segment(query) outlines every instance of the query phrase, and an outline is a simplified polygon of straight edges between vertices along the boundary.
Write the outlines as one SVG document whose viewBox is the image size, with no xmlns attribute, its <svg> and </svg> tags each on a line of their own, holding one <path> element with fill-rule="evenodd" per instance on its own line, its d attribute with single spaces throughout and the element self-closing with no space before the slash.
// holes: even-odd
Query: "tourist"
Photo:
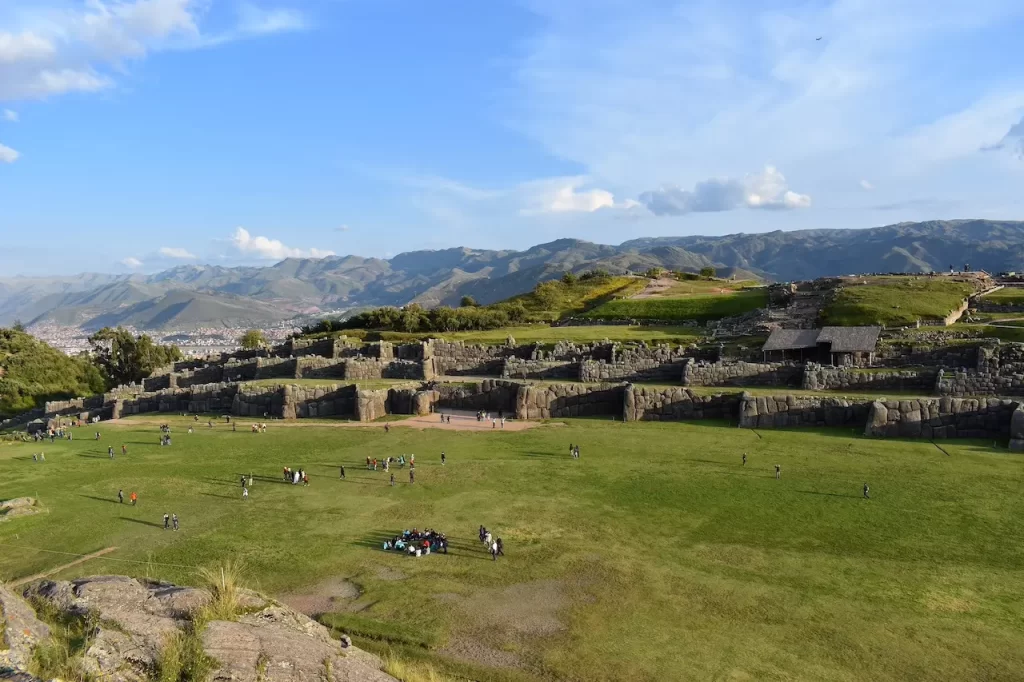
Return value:
<svg viewBox="0 0 1024 682">
<path fill-rule="evenodd" d="M 410 454 L 409 461 L 410 467 L 414 467 L 415 465 L 415 456 L 414 454 Z"/>
<path fill-rule="evenodd" d="M 342 464 L 339 468 L 340 479 L 345 479 L 346 477 L 345 468 Z"/>
<path fill-rule="evenodd" d="M 123 456 L 127 454 L 127 449 L 125 444 L 122 444 L 121 448 L 122 450 L 122 454 Z"/>
<path fill-rule="evenodd" d="M 414 469 L 410 468 L 409 472 L 410 484 L 414 484 Z"/>
<path fill-rule="evenodd" d="M 173 530 L 175 531 L 179 530 L 179 520 L 175 512 L 172 515 L 172 522 Z"/>
<path fill-rule="evenodd" d="M 481 541 L 483 543 L 486 532 L 485 526 L 481 525 L 479 529 L 479 533 L 478 533 L 480 542 Z"/>
<path fill-rule="evenodd" d="M 570 456 L 574 458 L 575 456 L 575 450 L 574 445 L 570 443 L 569 449 L 570 455 Z"/>
<path fill-rule="evenodd" d="M 496 561 L 498 553 L 498 546 L 496 542 L 495 542 L 490 545 L 490 551 L 492 555 L 492 561 Z"/>
<path fill-rule="evenodd" d="M 863 486 L 863 495 L 864 499 L 870 499 L 869 491 L 869 487 L 867 483 L 865 482 Z"/>
<path fill-rule="evenodd" d="M 390 425 L 389 423 L 385 423 L 384 428 L 385 432 L 388 433 L 389 433 L 390 429 Z"/>
<path fill-rule="evenodd" d="M 377 471 L 377 458 L 373 458 L 372 463 L 372 469 L 373 471 Z"/>
<path fill-rule="evenodd" d="M 501 428 L 504 429 L 506 418 L 504 417 L 500 417 L 500 420 Z"/>
<path fill-rule="evenodd" d="M 136 493 L 137 492 L 132 491 L 130 495 L 130 499 L 132 506 L 136 506 L 138 497 Z"/>
<path fill-rule="evenodd" d="M 112 446 L 108 446 L 108 454 L 110 459 L 114 459 L 114 451 Z"/>
<path fill-rule="evenodd" d="M 304 488 L 309 486 L 309 480 L 308 476 L 309 475 L 304 472 L 303 471 L 302 478 Z"/>
<path fill-rule="evenodd" d="M 40 460 L 45 462 L 45 454 L 46 453 L 40 452 L 39 457 L 40 455 Z"/>
<path fill-rule="evenodd" d="M 445 416 L 442 412 L 440 415 L 440 420 L 442 424 L 445 423 Z"/>
<path fill-rule="evenodd" d="M 747 461 L 747 454 L 745 453 L 743 453 L 742 458 L 742 464 L 744 467 Z"/>
<path fill-rule="evenodd" d="M 243 486 L 243 490 L 242 495 L 243 500 L 247 500 L 248 498 L 249 493 L 248 488 Z"/>
<path fill-rule="evenodd" d="M 366 458 L 366 466 L 368 470 L 371 468 L 371 459 L 368 455 Z"/>
<path fill-rule="evenodd" d="M 775 467 L 775 477 L 777 480 L 781 478 L 781 469 L 780 465 L 776 464 Z"/>
<path fill-rule="evenodd" d="M 395 485 L 395 480 L 394 473 L 391 473 L 390 478 L 390 486 L 394 487 Z"/>
<path fill-rule="evenodd" d="M 119 489 L 118 494 L 117 493 L 119 503 L 123 503 L 124 498 L 123 491 L 122 489 Z"/>
<path fill-rule="evenodd" d="M 241 487 L 245 488 L 246 486 L 246 479 L 245 475 L 241 475 L 240 484 L 241 482 Z"/>
<path fill-rule="evenodd" d="M 95 440 L 98 441 L 99 441 L 101 436 L 100 432 L 96 432 L 95 435 Z"/>
<path fill-rule="evenodd" d="M 451 415 L 448 415 L 447 418 L 447 422 L 450 426 L 451 422 Z M 447 543 L 446 541 L 445 549 L 447 550 Z M 447 554 L 447 551 L 446 552 Z"/>
<path fill-rule="evenodd" d="M 250 489 L 253 485 L 253 476 L 251 472 L 248 479 L 248 486 Z"/>
<path fill-rule="evenodd" d="M 169 529 L 170 517 L 168 513 L 163 514 L 163 529 L 165 530 Z"/>
<path fill-rule="evenodd" d="M 445 452 L 442 452 L 441 455 L 441 460 L 442 466 L 444 466 L 446 462 L 446 456 Z"/>
<path fill-rule="evenodd" d="M 497 538 L 496 541 L 497 554 L 503 556 L 504 556 L 503 547 L 503 542 L 501 538 Z"/>
</svg>

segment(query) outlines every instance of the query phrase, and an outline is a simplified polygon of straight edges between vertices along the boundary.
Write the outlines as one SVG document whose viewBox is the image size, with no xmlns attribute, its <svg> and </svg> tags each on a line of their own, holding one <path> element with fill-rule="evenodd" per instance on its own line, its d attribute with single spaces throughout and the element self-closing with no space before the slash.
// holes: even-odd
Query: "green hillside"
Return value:
<svg viewBox="0 0 1024 682">
<path fill-rule="evenodd" d="M 70 357 L 28 334 L 17 329 L 0 329 L 0 415 L 7 416 L 39 406 L 47 400 L 94 394 L 104 391 L 104 380 L 98 369 L 86 358 Z"/>
<path fill-rule="evenodd" d="M 767 305 L 767 293 L 763 290 L 750 290 L 726 294 L 713 294 L 674 298 L 668 297 L 660 298 L 629 299 L 609 301 L 585 313 L 584 317 L 596 320 L 660 320 L 676 322 L 689 321 L 703 322 L 741 314 Z"/>
<path fill-rule="evenodd" d="M 833 299 L 821 312 L 824 324 L 842 326 L 874 325 L 891 326 L 912 325 L 919 321 L 940 321 L 961 305 L 964 299 L 974 292 L 974 288 L 970 283 L 943 278 L 915 277 L 876 277 L 865 284 L 846 285 L 838 289 Z"/>
</svg>

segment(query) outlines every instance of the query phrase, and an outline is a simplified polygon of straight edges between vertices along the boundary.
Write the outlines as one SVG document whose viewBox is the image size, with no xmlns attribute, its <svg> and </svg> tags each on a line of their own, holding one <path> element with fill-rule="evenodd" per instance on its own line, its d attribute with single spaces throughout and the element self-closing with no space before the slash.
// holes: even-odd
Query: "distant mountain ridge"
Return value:
<svg viewBox="0 0 1024 682">
<path fill-rule="evenodd" d="M 287 259 L 268 267 L 180 266 L 148 276 L 89 274 L 44 278 L 0 278 L 0 324 L 53 322 L 93 329 L 106 325 L 129 324 L 140 329 L 187 329 L 202 326 L 257 326 L 332 311 L 411 303 L 455 305 L 466 294 L 485 304 L 523 292 L 566 271 L 580 272 L 600 268 L 615 274 L 657 267 L 693 272 L 710 265 L 723 274 L 783 281 L 862 272 L 925 272 L 970 264 L 974 268 L 995 271 L 1024 269 L 1024 221 L 956 220 L 898 224 L 861 230 L 810 230 L 733 235 L 639 238 L 615 246 L 565 238 L 523 250 L 481 250 L 464 247 L 402 253 L 388 260 L 350 255 L 316 259 Z"/>
</svg>

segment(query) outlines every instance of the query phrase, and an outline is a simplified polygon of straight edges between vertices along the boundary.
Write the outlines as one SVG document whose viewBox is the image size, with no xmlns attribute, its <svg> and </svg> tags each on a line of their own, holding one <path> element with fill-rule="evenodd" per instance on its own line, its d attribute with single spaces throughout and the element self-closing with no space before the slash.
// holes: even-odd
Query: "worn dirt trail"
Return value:
<svg viewBox="0 0 1024 682">
<path fill-rule="evenodd" d="M 17 587 L 54 574 L 94 559 L 98 558 L 115 551 L 118 547 L 109 547 L 93 553 L 82 556 L 72 561 L 45 571 L 22 578 L 16 580 L 9 584 L 12 587 Z"/>
</svg>

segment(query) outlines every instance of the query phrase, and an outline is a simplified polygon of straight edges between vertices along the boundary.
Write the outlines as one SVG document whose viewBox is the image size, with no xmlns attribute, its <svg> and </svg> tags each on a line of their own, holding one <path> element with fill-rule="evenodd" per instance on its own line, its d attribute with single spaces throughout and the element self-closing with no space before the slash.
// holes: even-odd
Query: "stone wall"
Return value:
<svg viewBox="0 0 1024 682">
<path fill-rule="evenodd" d="M 935 390 L 938 395 L 962 397 L 966 396 L 1015 395 L 1024 395 L 1024 374 L 1003 375 L 962 370 L 953 372 L 940 371 Z"/>
<path fill-rule="evenodd" d="M 809 390 L 841 391 L 846 390 L 862 391 L 866 390 L 915 392 L 924 395 L 930 395 L 935 391 L 937 378 L 940 370 L 933 367 L 926 368 L 884 371 L 829 367 L 808 363 L 804 369 L 802 387 Z"/>
<path fill-rule="evenodd" d="M 262 420 L 266 417 L 280 418 L 283 412 L 284 392 L 283 387 L 279 386 L 268 387 L 243 385 L 239 389 L 233 399 L 230 413 L 240 418 L 249 417 Z"/>
<path fill-rule="evenodd" d="M 357 390 L 355 397 L 355 420 L 362 422 L 367 422 L 374 421 L 388 414 L 388 403 L 389 389 L 382 389 L 380 390 Z"/>
<path fill-rule="evenodd" d="M 909 344 L 898 344 L 887 343 L 879 345 L 879 351 L 876 355 L 876 363 L 882 366 L 891 367 L 917 367 L 976 368 L 978 361 L 979 343 L 963 343 L 934 347 Z"/>
<path fill-rule="evenodd" d="M 1024 374 L 1024 344 L 1018 343 L 999 343 L 984 346 L 979 349 L 976 367 L 978 372 L 996 374 L 1006 376 L 1018 374 Z"/>
<path fill-rule="evenodd" d="M 257 358 L 257 368 L 255 374 L 255 379 L 295 378 L 297 363 L 296 359 L 282 358 Z"/>
<path fill-rule="evenodd" d="M 449 342 L 432 339 L 424 344 L 424 359 L 432 361 L 432 371 L 435 376 L 499 376 L 503 370 L 505 356 L 514 355 L 515 349 L 504 346 L 470 345 L 460 342 Z"/>
<path fill-rule="evenodd" d="M 343 377 L 347 380 L 401 379 L 420 380 L 424 379 L 424 362 L 397 360 L 381 360 L 362 358 L 350 358 L 344 361 Z"/>
<path fill-rule="evenodd" d="M 153 392 L 170 388 L 171 384 L 171 374 L 164 374 L 147 377 L 143 381 L 143 386 L 144 392 Z"/>
<path fill-rule="evenodd" d="M 583 417 L 607 415 L 618 416 L 622 414 L 625 385 L 614 385 L 588 386 L 580 384 L 551 384 L 549 385 L 521 385 L 516 396 L 515 413 L 517 419 L 537 419 Z"/>
<path fill-rule="evenodd" d="M 634 356 L 612 362 L 585 360 L 580 363 L 579 376 L 582 382 L 630 381 L 659 382 L 676 384 L 681 382 L 686 357 L 667 360 Z"/>
<path fill-rule="evenodd" d="M 527 379 L 578 379 L 580 375 L 580 363 L 571 361 L 530 360 L 511 357 L 504 359 L 504 366 L 501 374 L 502 378 Z"/>
<path fill-rule="evenodd" d="M 683 365 L 682 384 L 688 386 L 760 386 L 764 385 L 797 387 L 802 384 L 804 373 L 804 366 L 797 363 L 718 362 L 714 363 L 698 362 L 690 360 Z"/>
<path fill-rule="evenodd" d="M 865 401 L 852 401 L 842 398 L 822 397 L 812 396 L 808 397 L 788 395 L 760 396 L 755 397 L 747 393 L 743 393 L 739 407 L 739 426 L 746 428 L 827 427 L 850 427 L 863 428 L 869 411 L 869 403 Z"/>
<path fill-rule="evenodd" d="M 185 388 L 197 385 L 205 385 L 215 383 L 219 383 L 225 380 L 224 373 L 224 366 L 218 364 L 195 369 L 190 371 L 181 372 L 177 372 L 171 375 L 175 385 L 179 388 Z"/>
<path fill-rule="evenodd" d="M 346 365 L 351 360 L 343 360 L 313 356 L 296 358 L 296 378 L 330 378 L 341 379 L 346 377 Z"/>
<path fill-rule="evenodd" d="M 453 410 L 501 412 L 510 416 L 516 412 L 517 398 L 522 384 L 511 381 L 488 379 L 470 384 L 433 382 L 429 388 L 436 394 L 434 406 L 437 411 Z"/>
<path fill-rule="evenodd" d="M 722 419 L 735 420 L 737 414 L 740 398 L 740 394 L 721 394 L 702 396 L 682 387 L 669 387 L 665 388 L 628 385 L 624 391 L 622 412 L 624 421 L 652 421 Z"/>
<path fill-rule="evenodd" d="M 290 341 L 291 347 L 291 355 L 294 357 L 313 356 L 319 356 L 325 358 L 336 358 L 338 355 L 336 348 L 336 339 L 332 337 L 328 338 L 308 340 L 304 339 L 293 339 Z"/>
<path fill-rule="evenodd" d="M 917 400 L 879 401 L 871 403 L 869 415 L 865 428 L 865 435 L 872 436 L 938 439 L 949 438 L 1003 439 L 1011 436 L 1011 419 L 1019 404 L 1012 400 L 991 398 L 969 399 L 943 397 Z"/>
<path fill-rule="evenodd" d="M 356 408 L 356 399 L 357 389 L 356 385 L 345 385 L 336 384 L 328 386 L 319 386 L 313 387 L 293 385 L 285 385 L 283 393 L 282 416 L 290 419 L 290 406 L 293 406 L 295 418 L 323 418 L 354 415 Z"/>
</svg>

